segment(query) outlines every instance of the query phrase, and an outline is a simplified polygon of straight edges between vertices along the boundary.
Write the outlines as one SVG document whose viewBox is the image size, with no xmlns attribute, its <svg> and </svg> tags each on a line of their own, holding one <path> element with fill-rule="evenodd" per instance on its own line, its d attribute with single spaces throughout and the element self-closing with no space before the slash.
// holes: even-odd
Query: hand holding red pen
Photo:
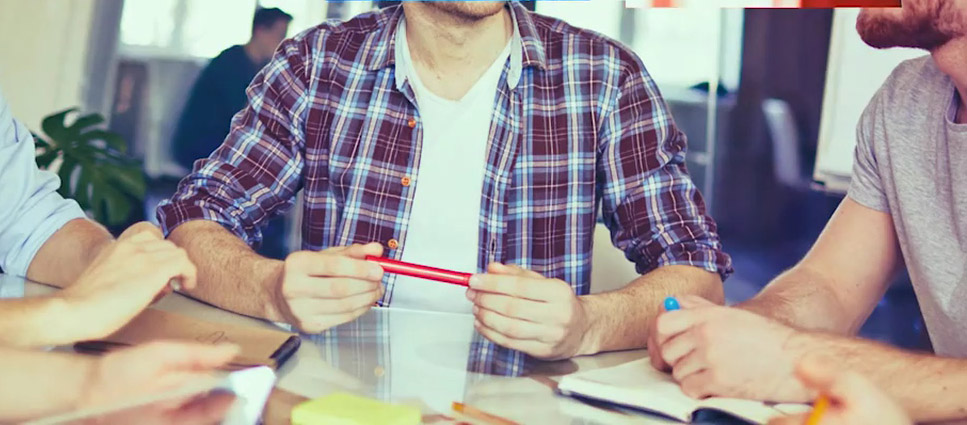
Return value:
<svg viewBox="0 0 967 425">
<path fill-rule="evenodd" d="M 474 305 L 475 328 L 486 338 L 501 346 L 521 351 L 535 357 L 548 360 L 568 358 L 585 353 L 585 336 L 589 327 L 588 319 L 583 303 L 566 282 L 556 279 L 549 279 L 535 272 L 516 267 L 494 263 L 489 266 L 487 274 L 474 275 L 471 279 L 467 297 Z"/>
<path fill-rule="evenodd" d="M 306 333 L 318 333 L 330 328 L 353 320 L 365 314 L 383 294 L 382 278 L 383 270 L 379 265 L 365 260 L 367 255 L 380 256 L 384 248 L 376 242 L 371 244 L 332 248 L 317 252 L 301 251 L 287 256 L 278 284 L 275 289 L 276 308 L 282 319 Z"/>
</svg>

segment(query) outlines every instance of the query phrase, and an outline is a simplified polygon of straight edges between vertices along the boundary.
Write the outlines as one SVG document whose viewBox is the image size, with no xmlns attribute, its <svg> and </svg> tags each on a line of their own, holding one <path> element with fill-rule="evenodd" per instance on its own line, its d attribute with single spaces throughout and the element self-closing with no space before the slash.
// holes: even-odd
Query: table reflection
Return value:
<svg viewBox="0 0 967 425">
<path fill-rule="evenodd" d="M 474 331 L 472 315 L 429 312 L 384 308 L 377 308 L 355 321 L 339 326 L 321 334 L 305 335 L 297 366 L 292 364 L 293 372 L 283 371 L 285 375 L 314 376 L 312 387 L 325 393 L 338 390 L 345 390 L 388 401 L 419 400 L 435 411 L 447 412 L 452 401 L 470 401 L 486 398 L 495 392 L 505 394 L 517 387 L 524 387 L 529 394 L 534 392 L 533 386 L 543 387 L 542 393 L 552 392 L 554 383 L 546 376 L 567 374 L 577 369 L 573 362 L 544 362 L 495 346 Z M 311 362 L 311 371 L 305 362 Z"/>
</svg>

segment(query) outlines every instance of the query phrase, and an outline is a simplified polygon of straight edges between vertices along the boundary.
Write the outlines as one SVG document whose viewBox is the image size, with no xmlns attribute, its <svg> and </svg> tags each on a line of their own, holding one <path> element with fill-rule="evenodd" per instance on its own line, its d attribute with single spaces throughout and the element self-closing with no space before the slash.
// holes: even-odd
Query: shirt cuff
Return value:
<svg viewBox="0 0 967 425">
<path fill-rule="evenodd" d="M 11 251 L 4 262 L 4 272 L 19 276 L 26 276 L 30 265 L 42 246 L 58 231 L 69 222 L 76 219 L 86 219 L 86 215 L 74 201 L 64 200 L 58 196 L 59 207 L 45 219 L 32 229 L 21 229 L 30 232 L 20 247 Z"/>
<path fill-rule="evenodd" d="M 190 221 L 203 220 L 216 222 L 251 246 L 256 242 L 252 240 L 248 234 L 238 222 L 227 217 L 219 211 L 201 206 L 196 203 L 175 202 L 165 201 L 157 208 L 157 216 L 163 232 L 166 238 L 178 227 Z"/>
<path fill-rule="evenodd" d="M 677 265 L 690 266 L 702 269 L 719 275 L 723 282 L 734 273 L 731 257 L 722 250 L 707 246 L 693 243 L 682 243 L 670 247 L 664 251 L 657 261 L 658 267 Z"/>
</svg>

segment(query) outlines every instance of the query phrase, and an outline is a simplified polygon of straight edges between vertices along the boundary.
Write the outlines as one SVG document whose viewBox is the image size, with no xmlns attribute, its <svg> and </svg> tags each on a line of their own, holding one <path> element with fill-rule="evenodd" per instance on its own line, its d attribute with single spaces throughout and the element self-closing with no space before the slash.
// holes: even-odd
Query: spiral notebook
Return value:
<svg viewBox="0 0 967 425">
<path fill-rule="evenodd" d="M 749 400 L 722 398 L 694 399 L 684 394 L 677 383 L 668 375 L 654 369 L 647 358 L 616 366 L 573 374 L 564 377 L 558 384 L 558 391 L 566 395 L 595 400 L 658 414 L 687 423 L 694 421 L 697 414 L 703 411 L 713 411 L 723 413 L 754 424 L 764 424 L 774 417 L 809 412 L 810 406 L 800 404 L 772 404 Z"/>
</svg>

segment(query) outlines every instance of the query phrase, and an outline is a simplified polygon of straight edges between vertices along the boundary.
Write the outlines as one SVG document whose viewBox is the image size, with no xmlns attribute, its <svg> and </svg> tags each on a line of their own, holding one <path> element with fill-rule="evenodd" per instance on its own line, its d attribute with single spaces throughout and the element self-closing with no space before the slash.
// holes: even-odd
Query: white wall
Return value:
<svg viewBox="0 0 967 425">
<path fill-rule="evenodd" d="M 15 116 L 33 130 L 39 130 L 41 118 L 53 112 L 69 107 L 81 105 L 82 90 L 86 75 L 86 54 L 92 14 L 96 0 L 0 0 L 0 80 L 0 89 L 10 104 Z"/>
</svg>

